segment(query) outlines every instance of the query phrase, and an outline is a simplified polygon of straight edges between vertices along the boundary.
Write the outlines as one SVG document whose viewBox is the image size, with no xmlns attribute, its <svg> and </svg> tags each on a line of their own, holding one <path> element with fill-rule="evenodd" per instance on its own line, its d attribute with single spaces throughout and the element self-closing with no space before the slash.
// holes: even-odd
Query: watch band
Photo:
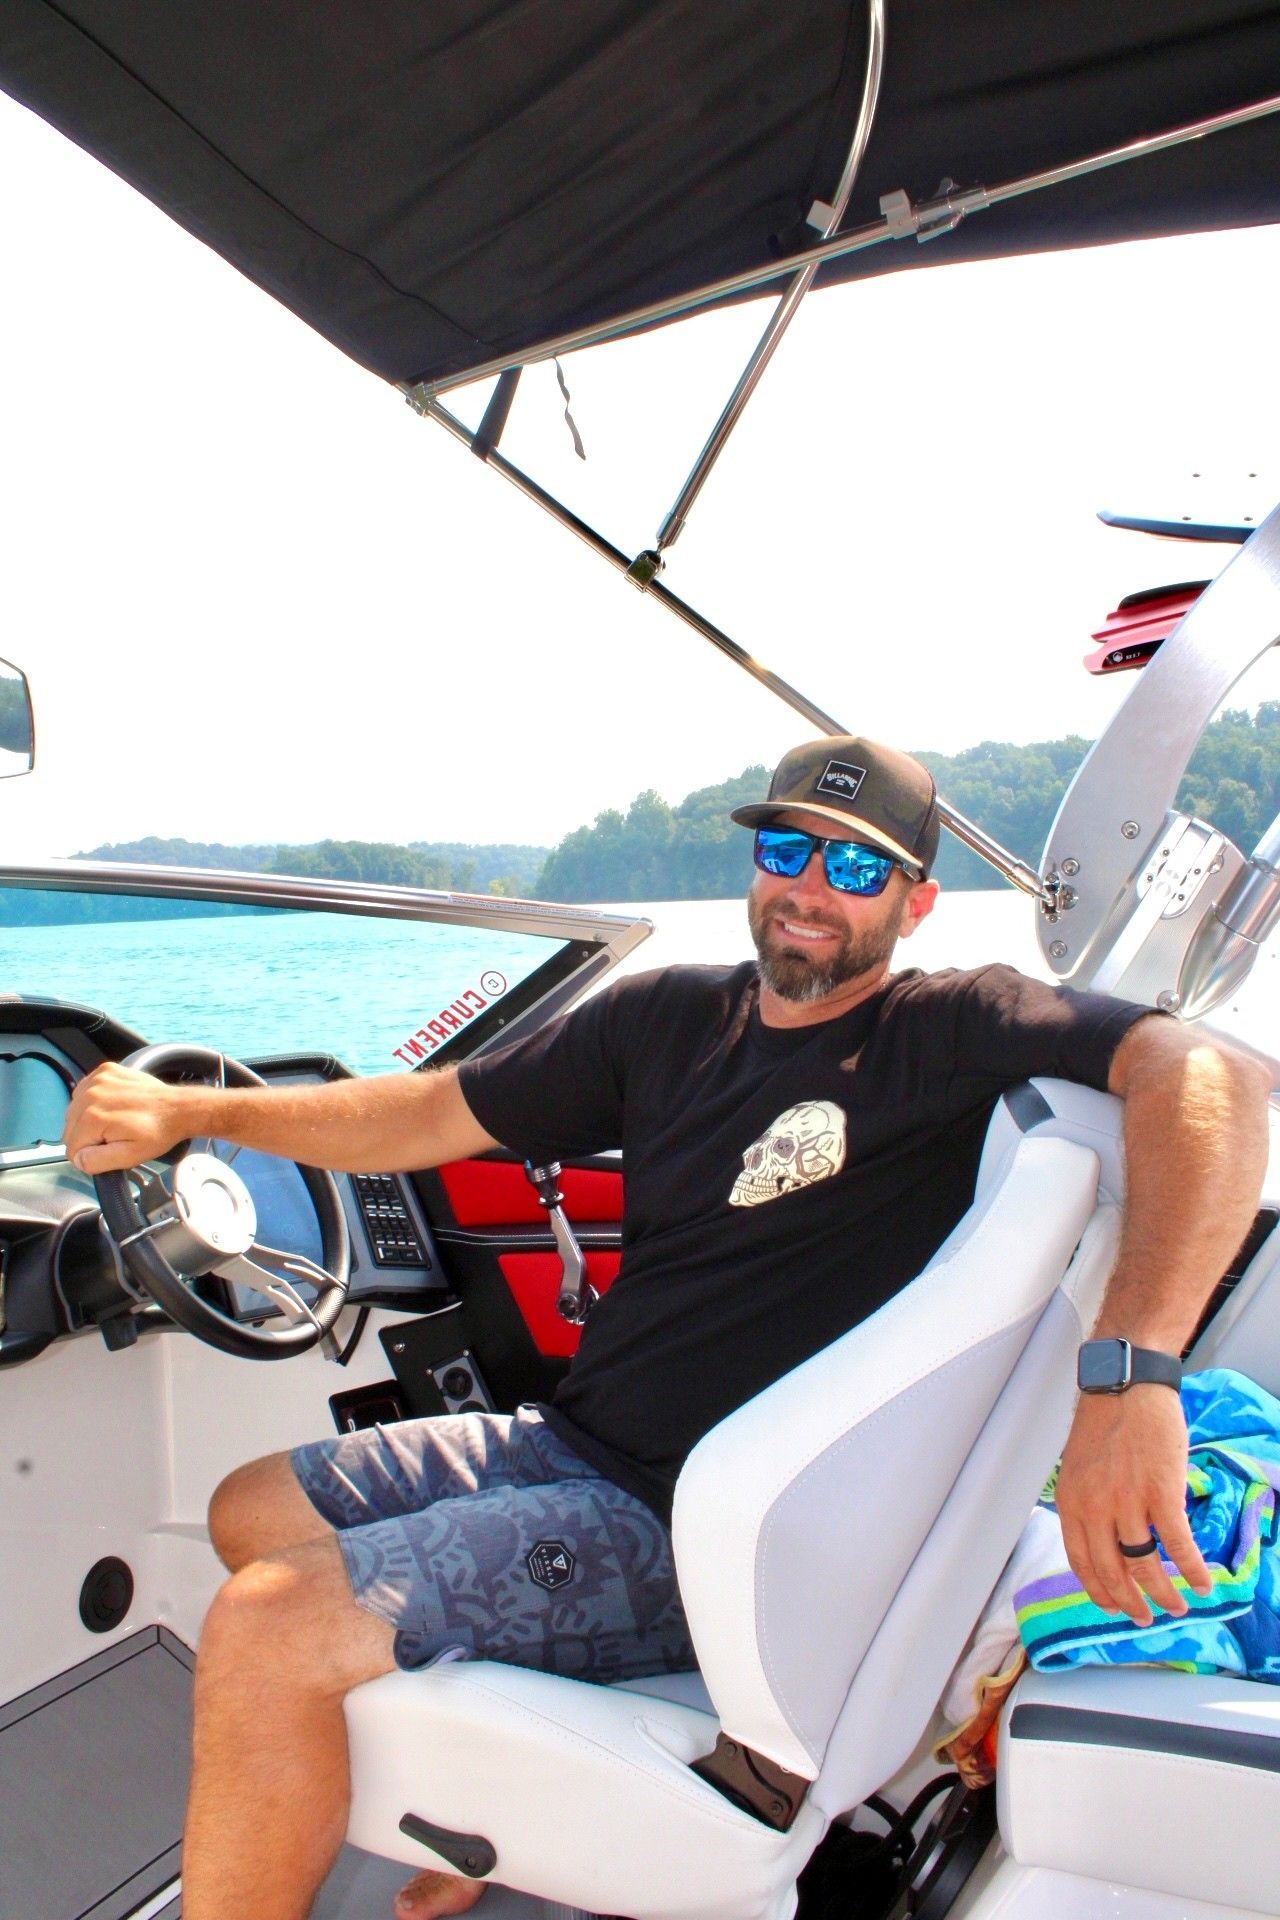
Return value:
<svg viewBox="0 0 1280 1920">
<path fill-rule="evenodd" d="M 1178 1357 L 1161 1351 L 1130 1346 L 1130 1384 L 1159 1384 L 1167 1386 L 1176 1391 L 1180 1389 L 1182 1378 L 1182 1364 Z"/>
<path fill-rule="evenodd" d="M 1082 1393 L 1118 1394 L 1137 1384 L 1160 1384 L 1178 1391 L 1182 1378 L 1182 1366 L 1179 1357 L 1160 1351 L 1136 1346 L 1124 1339 L 1108 1338 L 1087 1341 L 1080 1347 L 1077 1365 L 1077 1382 Z"/>
</svg>

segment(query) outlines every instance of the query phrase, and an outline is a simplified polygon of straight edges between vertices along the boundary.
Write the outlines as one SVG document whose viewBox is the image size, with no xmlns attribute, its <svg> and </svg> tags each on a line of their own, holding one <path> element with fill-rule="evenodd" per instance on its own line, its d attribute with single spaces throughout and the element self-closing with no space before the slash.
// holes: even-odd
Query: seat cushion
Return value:
<svg viewBox="0 0 1280 1920">
<path fill-rule="evenodd" d="M 1168 1670 L 1091 1668 L 1053 1675 L 1027 1673 L 1011 1697 L 1002 1728 L 997 1775 L 1000 1831 L 1008 1850 L 1018 1862 L 1261 1912 L 1280 1913 L 1280 1893 L 1275 1874 L 1275 1835 L 1280 1829 L 1280 1688 L 1225 1676 L 1188 1675 Z"/>
<path fill-rule="evenodd" d="M 637 1693 L 656 1699 L 673 1702 L 692 1708 L 714 1718 L 715 1710 L 700 1672 L 693 1671 L 645 1676 L 616 1683 L 618 1690 Z"/>
<path fill-rule="evenodd" d="M 622 1687 L 603 1687 L 489 1662 L 465 1661 L 419 1673 L 395 1672 L 353 1690 L 345 1700 L 353 1785 L 349 1837 L 357 1846 L 411 1865 L 449 1869 L 450 1862 L 400 1828 L 406 1813 L 456 1834 L 484 1836 L 496 1852 L 493 1880 L 590 1913 L 623 1913 L 644 1920 L 791 1920 L 797 1877 L 826 1827 L 820 1811 L 806 1802 L 790 1832 L 776 1831 L 734 1805 L 690 1769 L 693 1760 L 712 1751 L 718 1727 L 714 1718 L 689 1705 Z"/>
</svg>

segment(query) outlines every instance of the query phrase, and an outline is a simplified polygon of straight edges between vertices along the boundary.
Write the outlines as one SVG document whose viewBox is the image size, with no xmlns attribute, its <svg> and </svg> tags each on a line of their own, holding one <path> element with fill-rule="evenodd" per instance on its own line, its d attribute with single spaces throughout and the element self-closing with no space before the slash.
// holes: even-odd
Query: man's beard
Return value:
<svg viewBox="0 0 1280 1920">
<path fill-rule="evenodd" d="M 762 906 L 753 888 L 747 899 L 749 926 L 757 950 L 761 983 L 782 1000 L 803 1004 L 823 999 L 841 985 L 878 970 L 889 960 L 898 937 L 892 914 L 856 935 L 842 919 L 790 911 L 785 901 Z M 798 926 L 819 928 L 839 935 L 839 945 L 819 956 L 784 941 L 785 937 L 774 930 L 772 922 L 779 916 Z"/>
</svg>

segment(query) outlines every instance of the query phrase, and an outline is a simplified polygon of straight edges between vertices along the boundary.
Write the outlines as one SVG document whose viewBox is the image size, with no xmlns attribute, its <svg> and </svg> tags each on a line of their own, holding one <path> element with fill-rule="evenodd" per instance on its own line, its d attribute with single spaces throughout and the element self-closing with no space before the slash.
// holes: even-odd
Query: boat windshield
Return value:
<svg viewBox="0 0 1280 1920">
<path fill-rule="evenodd" d="M 507 1014 L 576 968 L 584 947 L 572 939 L 493 924 L 482 926 L 181 897 L 0 887 L 0 991 L 23 998 L 60 999 L 98 1008 L 152 1042 L 189 1041 L 247 1060 L 267 1054 L 330 1053 L 354 1071 L 373 1073 L 410 1069 L 441 1056 L 458 1057 L 499 1028 Z"/>
</svg>

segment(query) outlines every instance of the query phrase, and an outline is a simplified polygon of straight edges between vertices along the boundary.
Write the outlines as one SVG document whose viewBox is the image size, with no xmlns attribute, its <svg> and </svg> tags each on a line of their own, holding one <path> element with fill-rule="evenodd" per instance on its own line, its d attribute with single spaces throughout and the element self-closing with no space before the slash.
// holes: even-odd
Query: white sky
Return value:
<svg viewBox="0 0 1280 1920">
<path fill-rule="evenodd" d="M 236 842 L 338 837 L 549 841 L 650 785 L 670 798 L 776 755 L 810 728 L 615 575 L 447 437 L 46 126 L 0 98 L 0 179 L 21 185 L 2 206 L 0 650 L 28 670 L 38 712 L 39 770 L 0 789 L 0 855 L 32 859 L 153 832 Z M 1174 546 L 1100 527 L 1096 508 L 1184 510 L 1201 493 L 1264 513 L 1280 495 L 1280 395 L 1269 377 L 1280 229 L 893 276 L 809 299 L 671 556 L 666 582 L 853 729 L 926 750 L 1100 731 L 1131 678 L 1092 679 L 1079 664 L 1091 631 L 1125 592 L 1214 572 L 1233 549 Z M 632 552 L 648 545 L 767 316 L 756 302 L 566 363 L 589 464 L 573 459 L 550 367 L 527 374 L 503 449 Z M 1275 653 L 1239 692 L 1240 704 L 1280 695 Z"/>
</svg>

